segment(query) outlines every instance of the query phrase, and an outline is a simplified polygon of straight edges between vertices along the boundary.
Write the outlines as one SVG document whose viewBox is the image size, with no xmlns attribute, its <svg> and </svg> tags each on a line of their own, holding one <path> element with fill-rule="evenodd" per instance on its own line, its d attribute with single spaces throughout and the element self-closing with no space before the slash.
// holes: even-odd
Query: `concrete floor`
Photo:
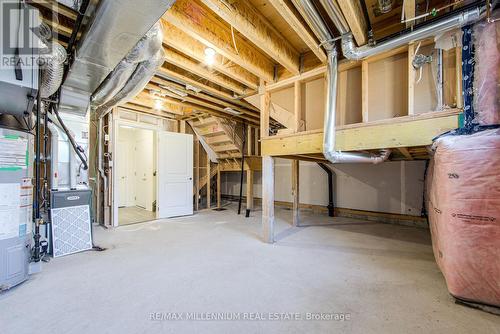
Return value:
<svg viewBox="0 0 500 334">
<path fill-rule="evenodd" d="M 444 280 L 434 261 L 428 231 L 415 228 L 335 218 L 335 225 L 326 227 L 291 228 L 284 220 L 290 218 L 290 211 L 278 210 L 278 243 L 271 245 L 260 242 L 260 211 L 254 212 L 249 220 L 236 215 L 232 205 L 226 212 L 206 211 L 193 216 L 121 227 L 114 230 L 95 229 L 96 244 L 109 248 L 104 253 L 88 252 L 53 260 L 44 266 L 44 270 L 19 287 L 0 295 L 0 324 L 2 334 L 43 333 L 316 333 L 500 333 L 500 317 L 455 304 L 447 292 Z M 349 321 L 286 321 L 153 321 L 150 314 L 157 312 L 245 312 L 250 313 L 287 312 L 299 313 L 303 317 L 308 312 L 337 313 L 349 314 Z M 309 222 L 331 221 L 326 218 L 304 213 Z"/>
<path fill-rule="evenodd" d="M 118 209 L 118 220 L 120 226 L 132 224 L 149 221 L 156 219 L 156 213 L 136 206 L 132 207 L 122 207 Z"/>
</svg>

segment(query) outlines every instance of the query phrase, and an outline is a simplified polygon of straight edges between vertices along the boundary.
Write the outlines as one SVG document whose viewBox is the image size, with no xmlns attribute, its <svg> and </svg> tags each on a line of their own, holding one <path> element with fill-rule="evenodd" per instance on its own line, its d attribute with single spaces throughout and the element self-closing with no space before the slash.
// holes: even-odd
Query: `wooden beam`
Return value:
<svg viewBox="0 0 500 334">
<path fill-rule="evenodd" d="M 194 109 L 202 111 L 219 116 L 232 117 L 237 117 L 234 115 L 230 114 L 220 106 L 212 103 L 206 102 L 202 100 L 187 96 L 183 97 L 169 91 L 163 89 L 150 83 L 146 87 L 147 89 L 159 91 L 162 96 L 162 101 L 172 104 L 174 104 L 188 108 L 192 111 Z M 258 123 L 258 114 L 247 110 L 241 110 L 242 114 L 238 116 L 243 119 L 247 120 L 253 123 L 253 124 Z"/>
<path fill-rule="evenodd" d="M 261 138 L 264 138 L 269 136 L 270 125 L 270 109 L 271 102 L 270 93 L 266 91 L 261 95 L 260 100 L 261 98 L 260 104 L 261 108 L 260 119 L 260 124 Z"/>
<path fill-rule="evenodd" d="M 55 13 L 66 17 L 72 20 L 76 20 L 77 16 L 77 12 L 71 9 L 70 8 L 60 4 L 57 1 L 53 0 L 29 0 L 28 2 L 36 5 L 36 7 L 42 7 L 50 10 Z"/>
<path fill-rule="evenodd" d="M 274 158 L 270 156 L 263 156 L 262 159 L 262 216 L 263 238 L 265 242 L 270 243 L 274 243 L 275 218 L 274 213 Z"/>
<path fill-rule="evenodd" d="M 459 126 L 459 109 L 445 112 L 435 112 L 412 116 L 399 117 L 391 120 L 376 121 L 369 124 L 356 124 L 337 127 L 336 138 L 336 150 L 343 151 L 358 151 L 391 148 L 425 146 L 432 144 L 433 138 L 448 131 L 455 129 Z M 273 156 L 280 156 L 323 153 L 323 130 L 314 130 L 286 136 L 275 136 L 261 139 L 262 155 Z"/>
<path fill-rule="evenodd" d="M 274 78 L 274 63 L 268 58 L 247 42 L 236 33 L 234 44 L 233 40 L 230 26 L 222 22 L 207 8 L 202 5 L 196 0 L 177 0 L 175 4 L 165 13 L 164 19 L 205 45 L 213 49 L 218 53 L 261 78 L 271 82 Z M 233 47 L 236 44 L 238 50 Z"/>
<path fill-rule="evenodd" d="M 311 81 L 324 76 L 326 72 L 327 67 L 323 65 L 314 69 L 292 77 L 283 80 L 276 83 L 266 85 L 266 91 L 270 91 L 269 92 L 281 90 L 291 87 L 293 87 L 296 81 L 306 82 Z"/>
<path fill-rule="evenodd" d="M 254 171 L 250 169 L 246 169 L 246 209 L 249 210 L 253 210 L 254 208 Z"/>
<path fill-rule="evenodd" d="M 229 4 L 223 0 L 201 0 L 204 4 L 248 39 L 272 58 L 291 72 L 298 75 L 300 66 L 299 57 L 299 53 L 294 48 L 269 22 L 249 1 L 233 1 Z"/>
<path fill-rule="evenodd" d="M 456 104 L 457 108 L 463 108 L 463 102 L 462 81 L 462 48 L 459 46 L 455 48 L 455 68 L 456 74 L 455 72 L 456 78 Z"/>
<path fill-rule="evenodd" d="M 413 158 L 411 154 L 409 153 L 408 149 L 404 147 L 401 147 L 397 149 L 402 153 L 400 154 L 403 154 L 404 155 L 406 159 L 411 160 L 413 160 Z"/>
<path fill-rule="evenodd" d="M 226 77 L 219 74 L 215 71 L 209 69 L 201 64 L 186 57 L 170 49 L 164 48 L 165 56 L 165 61 L 176 66 L 201 77 L 218 85 L 225 88 L 230 90 L 240 95 L 244 95 L 248 93 L 245 87 L 238 83 L 234 82 Z"/>
<path fill-rule="evenodd" d="M 416 11 L 415 0 L 404 0 L 404 7 L 403 7 L 405 14 L 405 19 L 410 19 L 415 17 Z M 406 23 L 406 27 L 409 27 L 415 24 L 415 21 L 411 21 Z"/>
<path fill-rule="evenodd" d="M 186 133 L 186 121 L 180 120 L 179 123 L 179 133 Z"/>
<path fill-rule="evenodd" d="M 414 107 L 415 85 L 415 74 L 416 72 L 413 66 L 412 62 L 415 55 L 415 46 L 412 42 L 408 47 L 408 65 L 407 63 L 408 71 L 408 86 L 407 90 L 408 98 L 407 97 L 408 105 L 408 115 L 413 115 L 414 113 Z"/>
<path fill-rule="evenodd" d="M 294 85 L 294 123 L 293 130 L 298 133 L 301 129 L 302 122 L 301 118 L 302 110 L 302 84 L 300 81 L 296 81 Z"/>
<path fill-rule="evenodd" d="M 292 216 L 293 226 L 300 227 L 300 222 L 299 207 L 300 203 L 299 190 L 299 172 L 300 160 L 292 160 L 292 195 L 293 201 L 292 212 Z"/>
<path fill-rule="evenodd" d="M 362 121 L 365 123 L 369 121 L 369 86 L 368 82 L 369 78 L 368 76 L 369 72 L 369 65 L 368 61 L 364 60 L 362 62 L 362 117 Z"/>
<path fill-rule="evenodd" d="M 154 76 L 151 80 L 150 83 L 152 82 L 159 85 L 172 88 L 192 97 L 199 100 L 208 101 L 219 105 L 225 107 L 230 107 L 233 109 L 244 113 L 249 110 L 254 112 L 259 113 L 259 109 L 249 103 L 245 101 L 239 100 L 229 100 L 216 97 L 207 94 L 202 92 L 195 92 L 195 91 L 186 89 L 184 85 L 174 82 L 166 80 L 158 76 Z"/>
<path fill-rule="evenodd" d="M 271 4 L 281 16 L 289 25 L 322 63 L 326 63 L 327 59 L 326 54 L 320 46 L 316 39 L 304 25 L 298 16 L 299 14 L 293 5 L 288 5 L 286 0 L 268 0 Z"/>
<path fill-rule="evenodd" d="M 187 56 L 200 62 L 205 62 L 205 52 L 206 46 L 165 20 L 162 20 L 164 35 L 163 43 Z M 253 90 L 257 90 L 259 81 L 258 77 L 239 66 L 229 61 L 219 54 L 217 54 L 212 68 L 245 85 Z"/>
<path fill-rule="evenodd" d="M 342 13 L 348 24 L 353 34 L 355 40 L 359 46 L 361 46 L 367 43 L 367 38 L 366 34 L 367 30 L 367 23 L 365 20 L 363 12 L 361 7 L 360 0 L 331 0 L 337 2 L 341 9 Z"/>
</svg>

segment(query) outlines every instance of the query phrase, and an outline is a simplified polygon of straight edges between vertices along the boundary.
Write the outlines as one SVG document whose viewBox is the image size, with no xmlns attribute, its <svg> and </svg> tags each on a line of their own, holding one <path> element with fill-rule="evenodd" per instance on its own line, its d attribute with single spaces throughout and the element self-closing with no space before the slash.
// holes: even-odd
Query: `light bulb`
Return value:
<svg viewBox="0 0 500 334">
<path fill-rule="evenodd" d="M 208 66 L 212 66 L 215 62 L 215 58 L 216 54 L 215 50 L 211 48 L 206 48 L 204 52 L 205 54 L 205 62 Z"/>
</svg>

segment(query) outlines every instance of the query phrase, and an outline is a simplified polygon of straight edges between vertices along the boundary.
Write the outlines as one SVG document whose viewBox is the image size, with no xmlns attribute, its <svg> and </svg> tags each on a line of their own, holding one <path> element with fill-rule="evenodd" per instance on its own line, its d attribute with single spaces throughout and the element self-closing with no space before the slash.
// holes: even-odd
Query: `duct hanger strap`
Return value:
<svg viewBox="0 0 500 334">
<path fill-rule="evenodd" d="M 342 39 L 342 36 L 340 36 L 326 40 L 323 41 L 318 45 L 318 49 L 327 44 L 332 44 L 336 42 L 338 40 Z"/>
</svg>

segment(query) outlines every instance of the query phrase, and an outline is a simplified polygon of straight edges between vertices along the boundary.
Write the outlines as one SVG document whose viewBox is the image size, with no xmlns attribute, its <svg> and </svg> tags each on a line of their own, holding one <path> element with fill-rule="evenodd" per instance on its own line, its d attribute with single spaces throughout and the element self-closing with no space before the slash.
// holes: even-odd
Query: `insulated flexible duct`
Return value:
<svg viewBox="0 0 500 334">
<path fill-rule="evenodd" d="M 67 55 L 66 51 L 63 46 L 56 42 L 51 41 L 46 43 L 48 49 L 48 53 L 41 56 L 42 81 L 40 87 L 40 93 L 42 98 L 48 98 L 57 92 L 62 83 L 64 71 L 64 62 L 66 61 Z"/>
<path fill-rule="evenodd" d="M 139 63 L 132 75 L 127 81 L 126 85 L 122 89 L 122 90 L 106 103 L 97 108 L 97 114 L 101 117 L 114 107 L 124 103 L 134 97 L 141 92 L 154 75 L 156 71 L 164 62 L 165 55 L 163 49 L 160 49 L 151 59 Z"/>
<path fill-rule="evenodd" d="M 160 23 L 156 23 L 147 33 L 135 46 L 110 74 L 92 96 L 92 105 L 95 107 L 100 106 L 108 102 L 122 90 L 138 67 L 139 63 L 146 61 L 152 57 L 162 46 L 163 35 Z"/>
</svg>

